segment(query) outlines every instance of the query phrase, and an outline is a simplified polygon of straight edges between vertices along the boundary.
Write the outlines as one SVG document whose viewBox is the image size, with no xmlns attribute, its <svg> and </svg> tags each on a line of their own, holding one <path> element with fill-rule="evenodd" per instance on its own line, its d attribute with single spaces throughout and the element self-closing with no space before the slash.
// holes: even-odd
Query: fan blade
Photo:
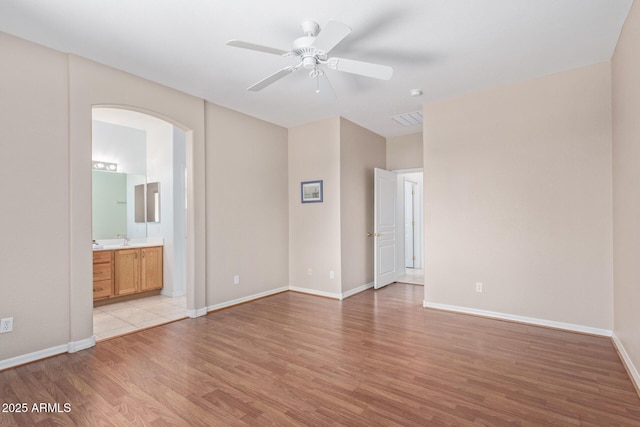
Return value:
<svg viewBox="0 0 640 427">
<path fill-rule="evenodd" d="M 284 56 L 290 53 L 290 52 L 275 48 L 260 45 L 239 40 L 233 39 L 226 42 L 226 45 L 236 47 L 252 50 L 273 54 L 277 55 Z"/>
<path fill-rule="evenodd" d="M 315 48 L 325 53 L 326 54 L 352 32 L 351 28 L 341 22 L 329 20 L 325 26 L 320 32 L 312 44 Z"/>
<path fill-rule="evenodd" d="M 330 58 L 327 62 L 327 66 L 331 69 L 380 79 L 389 80 L 393 73 L 393 67 L 360 61 L 339 58 Z"/>
<path fill-rule="evenodd" d="M 334 91 L 326 75 L 321 71 L 316 78 L 317 80 L 316 93 L 318 93 L 325 102 L 332 102 L 337 99 Z"/>
<path fill-rule="evenodd" d="M 283 78 L 284 77 L 297 70 L 297 67 L 290 66 L 282 69 L 269 76 L 253 85 L 246 90 L 251 91 L 257 92 Z"/>
</svg>

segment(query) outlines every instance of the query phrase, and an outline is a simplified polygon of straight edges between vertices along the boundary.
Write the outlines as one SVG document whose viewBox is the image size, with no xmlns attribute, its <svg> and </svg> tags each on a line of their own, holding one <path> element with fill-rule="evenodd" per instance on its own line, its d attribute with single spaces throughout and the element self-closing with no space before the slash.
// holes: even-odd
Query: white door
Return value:
<svg viewBox="0 0 640 427">
<path fill-rule="evenodd" d="M 396 199 L 397 177 L 395 173 L 376 168 L 374 172 L 374 251 L 375 255 L 374 266 L 375 270 L 374 279 L 374 288 L 377 289 L 387 285 L 395 281 L 397 277 L 396 264 Z"/>
</svg>

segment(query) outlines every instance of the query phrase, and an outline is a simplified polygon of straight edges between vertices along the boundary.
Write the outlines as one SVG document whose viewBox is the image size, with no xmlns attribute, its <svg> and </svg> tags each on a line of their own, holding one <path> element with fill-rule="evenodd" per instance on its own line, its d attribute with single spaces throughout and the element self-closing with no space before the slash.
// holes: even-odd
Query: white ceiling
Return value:
<svg viewBox="0 0 640 427">
<path fill-rule="evenodd" d="M 233 0 L 1 0 L 0 5 L 0 30 L 64 52 L 70 52 L 166 85 L 226 107 L 287 127 L 339 115 L 386 137 L 419 132 L 420 126 L 404 128 L 392 121 L 389 116 L 420 110 L 422 104 L 470 92 L 609 60 L 633 0 L 397 0 L 393 2 L 386 0 Z M 294 59 L 225 46 L 225 41 L 234 38 L 288 50 L 293 39 L 303 35 L 298 25 L 305 20 L 315 20 L 322 28 L 330 18 L 350 25 L 353 31 L 330 55 L 389 65 L 396 71 L 389 82 L 329 70 L 327 74 L 338 97 L 336 102 L 324 103 L 314 91 L 314 83 L 302 69 L 257 93 L 247 92 L 246 88 L 279 69 L 296 63 Z M 411 97 L 408 92 L 416 87 L 425 93 L 420 97 Z"/>
</svg>

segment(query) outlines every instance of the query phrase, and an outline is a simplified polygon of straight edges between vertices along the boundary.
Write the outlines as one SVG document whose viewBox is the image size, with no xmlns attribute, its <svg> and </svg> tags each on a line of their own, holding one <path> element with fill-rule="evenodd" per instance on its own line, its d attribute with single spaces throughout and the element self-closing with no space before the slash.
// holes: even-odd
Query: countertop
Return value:
<svg viewBox="0 0 640 427">
<path fill-rule="evenodd" d="M 147 238 L 138 240 L 137 239 L 133 239 L 126 245 L 123 244 L 123 239 L 96 240 L 99 245 L 93 245 L 93 251 L 117 250 L 122 249 L 134 249 L 148 247 L 164 246 L 164 239 L 160 238 Z"/>
</svg>

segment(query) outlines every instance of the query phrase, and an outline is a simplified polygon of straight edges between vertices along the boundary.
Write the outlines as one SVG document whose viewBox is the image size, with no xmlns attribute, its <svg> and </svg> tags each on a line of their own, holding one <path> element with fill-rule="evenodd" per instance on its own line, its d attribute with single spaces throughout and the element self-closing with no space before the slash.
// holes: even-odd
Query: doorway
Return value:
<svg viewBox="0 0 640 427">
<path fill-rule="evenodd" d="M 420 168 L 416 170 L 405 170 L 397 171 L 399 179 L 403 182 L 404 242 L 404 272 L 400 274 L 396 281 L 400 282 L 420 285 L 424 285 L 423 252 L 424 248 L 423 239 L 423 172 Z"/>
<path fill-rule="evenodd" d="M 416 223 L 416 203 L 417 183 L 409 180 L 405 180 L 404 185 L 404 219 L 405 241 L 405 268 L 416 268 L 416 245 L 418 238 L 416 235 L 417 230 Z"/>
<path fill-rule="evenodd" d="M 98 340 L 131 332 L 186 317 L 186 133 L 167 122 L 144 113 L 118 108 L 94 107 L 92 111 L 92 157 L 94 162 L 116 166 L 108 173 L 124 175 L 121 181 L 129 183 L 118 201 L 125 218 L 118 221 L 119 229 L 110 228 L 100 222 L 105 219 L 96 203 L 102 200 L 97 187 L 93 185 L 93 238 L 103 249 L 115 247 L 114 254 L 131 249 L 123 245 L 142 247 L 146 245 L 162 245 L 162 289 L 151 293 L 142 293 L 135 298 L 120 296 L 114 283 L 110 297 L 94 299 L 94 334 Z M 159 208 L 154 215 L 136 215 L 135 188 L 140 187 L 150 196 L 150 188 L 154 189 L 154 203 L 146 208 L 154 206 Z"/>
<path fill-rule="evenodd" d="M 376 168 L 374 175 L 374 229 L 371 235 L 374 239 L 374 285 L 376 289 L 394 282 L 400 282 L 420 285 L 424 285 L 423 254 L 423 172 L 421 168 L 408 170 L 388 171 Z"/>
</svg>

